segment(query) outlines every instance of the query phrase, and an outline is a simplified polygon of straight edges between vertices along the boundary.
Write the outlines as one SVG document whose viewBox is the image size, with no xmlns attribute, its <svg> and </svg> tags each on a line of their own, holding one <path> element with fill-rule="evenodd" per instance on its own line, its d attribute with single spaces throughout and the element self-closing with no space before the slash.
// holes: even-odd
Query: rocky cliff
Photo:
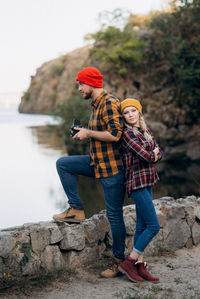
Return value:
<svg viewBox="0 0 200 299">
<path fill-rule="evenodd" d="M 145 116 L 148 123 L 154 134 L 164 149 L 165 155 L 164 160 L 169 161 L 181 160 L 188 161 L 200 161 L 200 125 L 187 126 L 187 121 L 188 111 L 174 105 L 174 95 L 175 91 L 173 86 L 169 87 L 163 73 L 170 73 L 167 65 L 153 67 L 147 67 L 145 72 L 142 70 L 135 70 L 134 79 L 125 80 L 120 76 L 113 73 L 111 69 L 109 73 L 104 73 L 104 88 L 111 92 L 121 100 L 127 97 L 135 97 L 141 99 L 144 109 Z M 75 79 L 77 74 L 80 69 L 89 65 L 96 66 L 95 62 L 91 63 L 90 56 L 90 50 L 93 46 L 86 46 L 86 47 L 78 49 L 66 55 L 45 63 L 38 69 L 35 76 L 31 78 L 31 82 L 30 86 L 23 96 L 19 107 L 19 111 L 25 113 L 37 113 L 48 114 L 55 108 L 56 104 L 66 100 L 71 96 L 77 88 Z M 160 72 L 162 80 L 158 80 Z"/>
<path fill-rule="evenodd" d="M 75 88 L 76 84 L 75 79 L 76 75 L 80 69 L 87 65 L 88 58 L 90 46 L 86 46 L 86 47 L 78 49 L 66 55 L 62 56 L 58 58 L 45 63 L 36 71 L 36 75 L 31 78 L 30 86 L 21 98 L 21 102 L 19 106 L 19 111 L 23 113 L 30 113 L 47 114 L 51 113 L 56 104 L 60 102 L 65 100 L 71 96 Z"/>
</svg>

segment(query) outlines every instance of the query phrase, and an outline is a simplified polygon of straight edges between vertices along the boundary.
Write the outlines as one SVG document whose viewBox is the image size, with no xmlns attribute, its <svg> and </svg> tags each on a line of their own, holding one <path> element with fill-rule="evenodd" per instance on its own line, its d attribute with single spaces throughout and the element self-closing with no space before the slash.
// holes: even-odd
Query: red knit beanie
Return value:
<svg viewBox="0 0 200 299">
<path fill-rule="evenodd" d="M 97 69 L 93 67 L 89 67 L 85 68 L 79 72 L 76 78 L 76 81 L 78 81 L 91 86 L 98 88 L 102 88 L 103 86 L 103 76 L 98 69 Z"/>
</svg>

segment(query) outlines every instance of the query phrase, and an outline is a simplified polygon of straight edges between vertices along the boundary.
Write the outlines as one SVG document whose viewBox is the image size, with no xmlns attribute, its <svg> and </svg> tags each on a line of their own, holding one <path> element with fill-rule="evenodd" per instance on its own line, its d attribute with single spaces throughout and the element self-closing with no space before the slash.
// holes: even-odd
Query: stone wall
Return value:
<svg viewBox="0 0 200 299">
<path fill-rule="evenodd" d="M 6 229 L 0 231 L 0 286 L 3 285 L 5 278 L 13 277 L 18 275 L 25 276 L 39 275 L 41 271 L 48 273 L 66 269 L 79 267 L 82 263 L 91 261 L 96 258 L 99 258 L 105 250 L 110 250 L 112 243 L 112 238 L 107 218 L 104 211 L 86 220 L 81 224 L 77 224 L 57 223 L 53 221 L 28 224 L 18 227 Z M 164 197 L 154 201 L 161 228 L 159 233 L 151 242 L 145 252 L 145 255 L 158 255 L 164 251 L 168 250 L 173 251 L 185 247 L 189 248 L 200 243 L 200 198 L 193 196 L 174 200 L 172 197 Z M 126 242 L 127 248 L 127 254 L 131 250 L 136 218 L 135 211 L 135 205 L 124 206 L 124 217 L 127 234 Z"/>
</svg>

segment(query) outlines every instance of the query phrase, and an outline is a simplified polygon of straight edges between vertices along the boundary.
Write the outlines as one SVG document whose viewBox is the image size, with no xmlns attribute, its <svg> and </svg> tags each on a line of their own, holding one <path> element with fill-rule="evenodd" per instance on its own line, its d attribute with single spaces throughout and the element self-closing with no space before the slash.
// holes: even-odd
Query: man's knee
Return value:
<svg viewBox="0 0 200 299">
<path fill-rule="evenodd" d="M 64 169 L 66 169 L 66 167 L 68 163 L 68 158 L 70 157 L 60 157 L 56 162 L 56 166 L 57 170 Z"/>
<path fill-rule="evenodd" d="M 112 209 L 106 209 L 106 214 L 109 221 L 110 222 L 115 222 L 117 223 L 122 221 L 123 219 L 123 209 L 121 208 L 114 209 L 114 208 Z"/>
</svg>

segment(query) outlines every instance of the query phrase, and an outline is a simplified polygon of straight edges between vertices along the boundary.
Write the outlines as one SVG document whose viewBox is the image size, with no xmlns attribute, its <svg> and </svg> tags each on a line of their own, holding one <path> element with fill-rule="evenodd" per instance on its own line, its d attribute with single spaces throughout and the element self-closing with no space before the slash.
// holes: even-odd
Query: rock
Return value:
<svg viewBox="0 0 200 299">
<path fill-rule="evenodd" d="M 130 253 L 132 251 L 133 247 L 133 236 L 127 236 L 125 242 L 127 250 L 128 248 L 128 253 Z"/>
<path fill-rule="evenodd" d="M 90 219 L 88 219 L 84 221 L 83 225 L 86 238 L 87 241 L 91 244 L 91 243 L 95 243 L 98 242 L 99 238 L 96 228 L 96 224 Z"/>
<path fill-rule="evenodd" d="M 166 225 L 167 221 L 167 217 L 162 211 L 158 210 L 156 210 L 157 215 L 160 226 L 162 228 Z"/>
<path fill-rule="evenodd" d="M 92 46 L 88 46 L 75 50 L 63 56 L 45 63 L 41 67 L 37 69 L 36 75 L 31 79 L 31 83 L 29 88 L 22 97 L 21 102 L 19 106 L 19 111 L 25 113 L 42 113 L 44 114 L 51 113 L 56 104 L 61 102 L 72 96 L 75 88 L 75 79 L 77 74 L 84 66 L 87 62 L 89 51 Z"/>
<path fill-rule="evenodd" d="M 72 268 L 78 268 L 82 267 L 82 265 L 86 262 L 88 263 L 98 258 L 99 256 L 99 252 L 97 247 L 95 246 L 91 247 L 86 247 L 79 253 L 75 251 L 70 251 L 67 256 L 67 264 Z"/>
<path fill-rule="evenodd" d="M 58 271 L 63 268 L 71 268 L 81 267 L 83 263 L 88 263 L 102 256 L 103 252 L 111 250 L 112 242 L 112 236 L 106 215 L 104 211 L 88 219 L 81 224 L 73 224 L 49 222 L 44 222 L 28 224 L 10 229 L 6 229 L 0 232 L 0 287 L 3 286 L 2 279 L 2 270 L 14 276 L 20 275 L 32 275 L 39 276 L 42 269 L 48 272 Z M 173 251 L 185 247 L 189 248 L 200 243 L 200 198 L 193 196 L 189 196 L 185 198 L 174 199 L 169 197 L 164 197 L 153 201 L 154 202 L 161 228 L 159 232 L 150 243 L 145 250 L 145 255 L 159 255 L 166 250 Z M 125 254 L 127 254 L 133 249 L 133 239 L 136 216 L 134 204 L 123 208 L 123 212 L 127 233 Z"/>
<path fill-rule="evenodd" d="M 165 147 L 165 161 L 169 161 L 176 160 L 184 159 L 185 156 L 186 158 L 187 151 L 185 143 L 182 143 L 182 144 L 175 146 L 172 147 L 168 146 Z"/>
<path fill-rule="evenodd" d="M 153 201 L 156 205 L 157 203 L 166 202 L 172 201 L 175 199 L 173 197 L 169 196 L 164 196 L 158 199 L 156 199 Z"/>
<path fill-rule="evenodd" d="M 59 242 L 63 239 L 63 236 L 57 224 L 58 223 L 52 222 L 53 223 L 47 222 L 40 222 L 39 224 L 41 228 L 43 228 L 49 231 L 50 233 L 50 244 L 55 244 Z"/>
<path fill-rule="evenodd" d="M 30 257 L 28 261 L 22 268 L 22 275 L 25 276 L 30 276 L 37 275 L 40 271 L 41 260 L 37 255 L 32 252 Z"/>
<path fill-rule="evenodd" d="M 3 259 L 0 257 L 0 279 L 3 277 L 4 267 Z"/>
<path fill-rule="evenodd" d="M 150 256 L 159 255 L 163 249 L 164 247 L 163 241 L 163 237 L 162 230 L 160 230 L 160 231 L 153 239 L 145 249 L 145 256 Z"/>
<path fill-rule="evenodd" d="M 37 254 L 40 254 L 46 247 L 46 246 L 50 244 L 50 232 L 47 228 L 38 226 L 37 228 L 33 228 L 33 229 L 30 233 L 31 238 L 31 242 L 33 251 Z"/>
<path fill-rule="evenodd" d="M 43 253 L 41 255 L 41 266 L 45 271 L 50 272 L 57 271 L 63 269 L 65 266 L 64 260 L 61 252 L 60 251 L 58 246 L 54 245 L 48 245 L 45 249 Z"/>
<path fill-rule="evenodd" d="M 177 221 L 179 219 L 184 219 L 185 217 L 185 212 L 184 205 L 179 203 L 173 202 L 175 203 L 172 203 L 169 209 L 168 215 L 168 219 L 175 219 L 176 217 Z"/>
<path fill-rule="evenodd" d="M 134 220 L 135 212 L 134 214 L 130 212 L 131 213 L 128 213 L 124 214 L 124 219 L 126 230 L 126 234 L 129 236 L 133 236 L 135 231 L 135 218 Z"/>
<path fill-rule="evenodd" d="M 30 243 L 30 239 L 29 232 L 27 231 L 12 231 L 11 234 L 13 239 L 14 245 L 14 246 L 8 257 L 6 261 L 6 266 L 10 273 L 14 275 L 18 275 L 18 274 L 23 272 L 23 268 L 29 261 L 30 257 L 32 253 L 32 247 Z"/>
<path fill-rule="evenodd" d="M 80 224 L 76 225 L 70 225 L 66 224 L 62 229 L 63 238 L 60 243 L 60 248 L 63 250 L 78 250 L 78 251 L 82 250 L 85 246 L 85 238 L 84 229 L 83 225 Z"/>
<path fill-rule="evenodd" d="M 102 243 L 98 244 L 98 250 L 99 252 L 98 257 L 101 258 L 103 254 L 106 249 L 106 246 L 104 242 L 100 242 Z"/>
<path fill-rule="evenodd" d="M 103 240 L 104 240 L 106 233 L 110 231 L 110 226 L 107 218 L 105 214 L 95 214 L 97 215 L 93 215 L 90 219 L 95 222 L 96 228 L 96 234 L 98 239 L 102 241 Z"/>
<path fill-rule="evenodd" d="M 189 227 L 185 221 L 181 219 L 178 219 L 178 221 L 175 219 L 171 219 L 171 220 L 167 222 L 167 223 L 163 229 L 163 247 L 169 250 L 173 250 L 173 251 L 181 248 L 185 246 L 188 240 L 191 236 L 191 232 Z"/>
<path fill-rule="evenodd" d="M 15 244 L 11 234 L 10 232 L 0 232 L 0 257 L 7 258 L 12 250 Z"/>
<path fill-rule="evenodd" d="M 194 210 L 195 218 L 196 216 L 199 221 L 200 223 L 200 206 L 196 206 L 198 207 L 195 207 L 195 212 Z"/>
<path fill-rule="evenodd" d="M 185 215 L 186 221 L 190 228 L 190 230 L 195 221 L 195 217 L 194 213 L 195 214 L 194 208 L 193 206 L 189 206 L 186 208 L 185 206 Z"/>
<path fill-rule="evenodd" d="M 195 161 L 200 160 L 200 149 L 199 151 L 200 145 L 200 141 L 198 140 L 194 140 L 196 141 L 192 141 L 188 143 L 187 148 L 187 156 L 193 161 Z"/>
<path fill-rule="evenodd" d="M 62 234 L 58 228 L 59 227 L 54 226 L 56 227 L 52 227 L 48 230 L 50 230 L 50 244 L 55 244 L 59 242 L 63 239 L 63 235 Z"/>
<path fill-rule="evenodd" d="M 185 247 L 186 245 L 186 249 L 187 247 L 188 249 L 193 247 L 193 241 L 191 236 L 186 243 Z"/>
<path fill-rule="evenodd" d="M 192 227 L 192 237 L 194 245 L 196 245 L 200 243 L 200 224 L 196 222 L 195 222 Z"/>
<path fill-rule="evenodd" d="M 148 121 L 148 124 L 152 132 L 154 132 L 155 137 L 156 136 L 159 136 L 160 132 L 162 132 L 163 136 L 164 134 L 165 136 L 168 131 L 167 126 L 164 124 L 163 123 L 151 120 L 152 121 Z"/>
</svg>

